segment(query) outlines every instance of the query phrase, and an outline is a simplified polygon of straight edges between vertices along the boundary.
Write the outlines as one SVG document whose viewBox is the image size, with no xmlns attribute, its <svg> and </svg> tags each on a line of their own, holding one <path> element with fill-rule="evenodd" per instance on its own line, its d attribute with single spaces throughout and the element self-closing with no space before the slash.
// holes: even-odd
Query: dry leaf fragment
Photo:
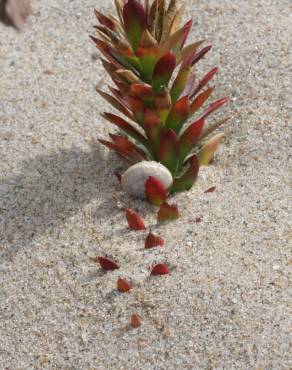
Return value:
<svg viewBox="0 0 292 370">
<path fill-rule="evenodd" d="M 163 263 L 158 263 L 160 264 L 157 264 L 152 268 L 151 275 L 164 275 L 169 274 L 169 270 L 167 266 Z"/>
<path fill-rule="evenodd" d="M 141 322 L 142 323 L 140 315 L 136 314 L 132 314 L 131 319 L 131 325 L 133 328 L 137 328 L 141 326 Z"/>
<path fill-rule="evenodd" d="M 216 187 L 217 186 L 213 186 L 204 191 L 204 193 L 211 193 L 215 191 Z"/>
<path fill-rule="evenodd" d="M 125 211 L 125 213 L 129 228 L 133 230 L 142 230 L 146 229 L 144 222 L 141 217 L 139 213 L 128 208 L 126 208 Z"/>
<path fill-rule="evenodd" d="M 165 244 L 165 240 L 162 238 L 150 232 L 149 233 L 145 240 L 145 249 L 147 249 L 159 246 L 163 246 Z"/>
<path fill-rule="evenodd" d="M 99 262 L 99 263 L 102 268 L 107 271 L 112 271 L 119 268 L 119 266 L 113 261 L 107 258 L 107 257 L 100 256 L 95 259 Z"/>
<path fill-rule="evenodd" d="M 117 288 L 120 292 L 125 293 L 123 292 L 127 292 L 133 288 L 133 284 L 126 280 L 127 279 L 119 278 L 117 282 Z"/>
</svg>

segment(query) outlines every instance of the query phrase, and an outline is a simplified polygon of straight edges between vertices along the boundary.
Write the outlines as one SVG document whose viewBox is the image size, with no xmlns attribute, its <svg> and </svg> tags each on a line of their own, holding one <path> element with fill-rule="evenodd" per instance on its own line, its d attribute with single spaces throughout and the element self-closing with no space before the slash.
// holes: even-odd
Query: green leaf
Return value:
<svg viewBox="0 0 292 370">
<path fill-rule="evenodd" d="M 135 0 L 130 0 L 124 5 L 123 12 L 123 17 L 126 34 L 129 41 L 135 53 L 138 44 L 144 31 L 147 27 L 147 17 L 144 9 L 142 5 L 139 1 Z"/>
<path fill-rule="evenodd" d="M 200 165 L 208 165 L 213 158 L 215 153 L 219 146 L 220 142 L 224 136 L 224 134 L 223 133 L 219 133 L 209 140 L 201 149 L 198 153 L 197 156 L 200 163 Z"/>
<path fill-rule="evenodd" d="M 181 130 L 183 126 L 183 125 L 186 121 L 188 119 L 190 106 L 189 105 L 189 100 L 188 96 L 184 96 L 186 97 L 183 97 L 174 104 L 167 118 L 165 126 L 172 129 L 177 133 L 178 135 Z"/>
<path fill-rule="evenodd" d="M 157 160 L 167 167 L 173 175 L 175 175 L 178 167 L 179 151 L 178 138 L 175 132 L 171 129 L 163 129 L 160 133 L 159 139 L 159 143 L 156 154 Z"/>
<path fill-rule="evenodd" d="M 178 178 L 175 178 L 171 189 L 171 193 L 174 193 L 188 190 L 192 187 L 196 180 L 199 172 L 199 168 L 200 164 L 198 159 L 195 155 L 191 157 L 190 157 L 187 162 L 187 169 L 184 173 L 183 175 Z"/>
<path fill-rule="evenodd" d="M 157 92 L 162 86 L 166 86 L 167 87 L 169 82 L 171 78 L 176 65 L 176 59 L 175 54 L 174 54 L 170 52 L 161 57 L 161 58 L 157 63 L 154 69 L 153 75 L 152 84 L 153 89 Z"/>
</svg>

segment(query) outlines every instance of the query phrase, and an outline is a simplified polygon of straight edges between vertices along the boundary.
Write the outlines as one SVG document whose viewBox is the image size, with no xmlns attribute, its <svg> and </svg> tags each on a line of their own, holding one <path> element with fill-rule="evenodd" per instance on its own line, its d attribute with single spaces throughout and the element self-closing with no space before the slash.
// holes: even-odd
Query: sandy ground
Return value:
<svg viewBox="0 0 292 370">
<path fill-rule="evenodd" d="M 289 285 L 292 261 L 289 240 L 288 195 L 290 191 L 288 179 L 291 168 L 291 138 L 289 100 L 291 96 L 291 75 L 288 70 L 291 65 L 291 3 L 287 0 L 221 0 L 187 1 L 187 13 L 195 19 L 192 38 L 213 40 L 214 50 L 200 66 L 201 71 L 219 64 L 222 70 L 216 81 L 218 96 L 229 95 L 232 103 L 215 118 L 230 112 L 234 117 L 225 130 L 226 138 L 213 165 L 202 171 L 197 185 L 189 192 L 174 197 L 181 211 L 179 222 L 156 228 L 154 209 L 144 203 L 125 197 L 112 174 L 121 164 L 96 143 L 97 137 L 106 135 L 109 125 L 97 115 L 99 111 L 108 107 L 95 93 L 94 86 L 104 75 L 96 51 L 87 37 L 94 22 L 93 9 L 100 1 L 39 0 L 33 2 L 33 12 L 23 34 L 0 24 L 0 123 L 1 152 L 0 337 L 0 370 L 41 369 L 122 369 L 126 370 L 199 369 L 288 369 L 292 367 L 289 331 Z M 167 238 L 167 247 L 145 252 L 143 248 L 144 233 L 128 232 L 123 214 L 112 197 L 113 192 L 125 204 L 139 209 L 153 230 Z M 89 258 L 106 252 L 119 261 L 122 269 L 104 275 Z M 173 272 L 168 277 L 149 278 L 149 268 L 156 261 L 167 261 Z M 129 294 L 117 294 L 114 283 L 119 275 L 133 280 L 136 288 Z M 129 328 L 129 318 L 134 311 L 143 316 L 143 325 L 138 329 Z M 111 9 L 111 0 L 103 0 L 99 7 L 105 11 Z M 204 195 L 204 190 L 214 185 L 217 191 Z"/>
</svg>

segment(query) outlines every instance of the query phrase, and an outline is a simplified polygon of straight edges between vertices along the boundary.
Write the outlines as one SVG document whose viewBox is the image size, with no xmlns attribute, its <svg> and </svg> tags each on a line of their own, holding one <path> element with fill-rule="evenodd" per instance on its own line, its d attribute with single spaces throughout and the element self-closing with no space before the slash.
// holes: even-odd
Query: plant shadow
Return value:
<svg viewBox="0 0 292 370">
<path fill-rule="evenodd" d="M 92 199 L 96 199 L 99 205 L 94 213 L 94 218 L 112 217 L 118 210 L 113 201 L 112 196 L 115 184 L 113 173 L 113 167 L 112 158 L 105 158 L 98 148 L 92 145 L 90 151 L 84 151 L 74 148 L 44 155 L 40 155 L 33 159 L 24 160 L 21 165 L 20 174 L 11 177 L 0 183 L 0 244 L 0 260 L 12 258 L 21 248 L 29 247 L 35 238 L 44 233 L 49 229 L 54 229 L 79 210 L 85 204 L 89 203 Z"/>
</svg>

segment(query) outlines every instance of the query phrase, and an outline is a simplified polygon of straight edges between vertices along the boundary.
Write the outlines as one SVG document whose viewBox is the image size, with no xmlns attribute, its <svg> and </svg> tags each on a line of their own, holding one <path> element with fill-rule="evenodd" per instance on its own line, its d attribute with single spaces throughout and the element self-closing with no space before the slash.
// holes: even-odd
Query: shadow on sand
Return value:
<svg viewBox="0 0 292 370">
<path fill-rule="evenodd" d="M 34 238 L 43 233 L 48 229 L 54 228 L 78 211 L 84 204 L 88 203 L 94 198 L 100 201 L 103 206 L 95 211 L 94 218 L 109 217 L 117 211 L 112 200 L 111 195 L 114 190 L 113 171 L 113 158 L 105 159 L 98 149 L 92 146 L 90 151 L 86 152 L 78 149 L 65 150 L 51 154 L 37 157 L 31 160 L 23 160 L 21 174 L 7 179 L 4 183 L 0 183 L 0 243 L 0 260 L 11 258 L 20 248 L 24 248 L 30 245 Z"/>
</svg>

